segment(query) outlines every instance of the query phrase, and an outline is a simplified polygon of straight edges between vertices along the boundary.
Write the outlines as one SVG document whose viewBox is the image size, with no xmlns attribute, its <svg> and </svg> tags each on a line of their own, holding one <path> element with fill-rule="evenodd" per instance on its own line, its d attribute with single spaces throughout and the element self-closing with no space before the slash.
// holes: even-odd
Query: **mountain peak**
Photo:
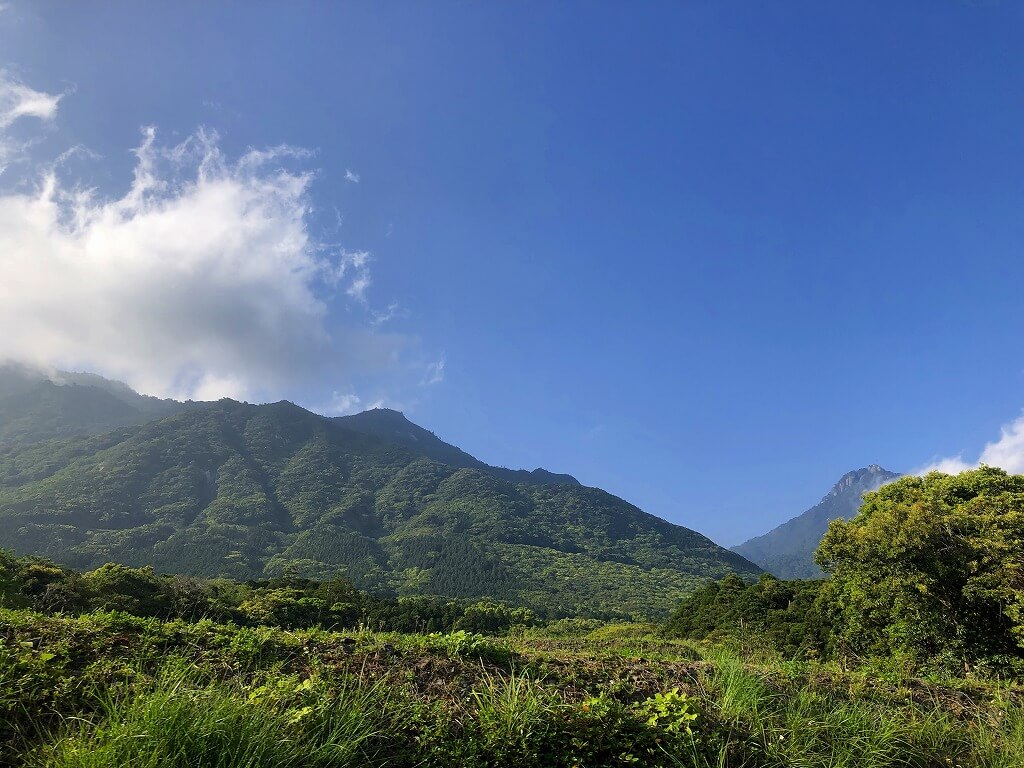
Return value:
<svg viewBox="0 0 1024 768">
<path fill-rule="evenodd" d="M 856 488 L 862 493 L 875 489 L 886 482 L 899 478 L 899 474 L 887 470 L 877 464 L 871 464 L 865 467 L 845 473 L 823 498 L 822 502 L 847 493 Z"/>
<path fill-rule="evenodd" d="M 402 411 L 380 406 L 378 406 L 356 415 L 363 416 L 371 416 L 375 418 L 388 419 L 404 422 L 411 423 Z"/>
<path fill-rule="evenodd" d="M 900 477 L 899 473 L 888 471 L 876 463 L 845 473 L 818 504 L 763 535 L 751 539 L 732 549 L 780 578 L 820 578 L 823 574 L 814 563 L 813 555 L 830 521 L 837 519 L 850 519 L 858 513 L 864 494 Z"/>
</svg>

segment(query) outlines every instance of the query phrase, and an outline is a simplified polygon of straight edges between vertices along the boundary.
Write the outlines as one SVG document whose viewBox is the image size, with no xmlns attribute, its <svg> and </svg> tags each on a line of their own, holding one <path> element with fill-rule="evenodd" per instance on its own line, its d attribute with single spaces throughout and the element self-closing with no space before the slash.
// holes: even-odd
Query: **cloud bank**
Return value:
<svg viewBox="0 0 1024 768">
<path fill-rule="evenodd" d="M 353 377 L 383 372 L 394 366 L 406 340 L 375 328 L 367 305 L 371 254 L 323 246 L 310 230 L 312 171 L 301 169 L 309 154 L 287 147 L 249 151 L 233 161 L 220 152 L 216 133 L 201 130 L 178 145 L 161 145 L 154 128 L 147 128 L 137 149 L 133 179 L 122 196 L 106 197 L 63 180 L 60 162 L 38 173 L 33 186 L 0 194 L 0 358 L 71 369 L 86 369 L 123 379 L 142 392 L 173 397 L 271 399 L 307 382 L 347 386 Z M 0 133 L 22 117 L 54 120 L 61 98 L 33 90 L 0 74 Z M 329 307 L 334 301 L 349 301 L 368 316 L 365 323 L 332 323 Z"/>
<path fill-rule="evenodd" d="M 961 456 L 939 459 L 918 470 L 915 474 L 925 474 L 930 471 L 938 471 L 950 474 L 954 474 L 983 465 L 999 467 L 1012 474 L 1024 473 L 1024 414 L 1014 421 L 1002 427 L 1000 436 L 997 440 L 987 443 L 976 461 L 967 461 Z"/>
</svg>

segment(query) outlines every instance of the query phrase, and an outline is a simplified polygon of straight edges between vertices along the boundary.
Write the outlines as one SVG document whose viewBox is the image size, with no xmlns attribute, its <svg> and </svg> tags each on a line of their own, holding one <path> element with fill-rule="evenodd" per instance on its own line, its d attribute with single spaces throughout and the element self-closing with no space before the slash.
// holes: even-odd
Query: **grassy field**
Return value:
<svg viewBox="0 0 1024 768">
<path fill-rule="evenodd" d="M 241 627 L 210 622 L 159 621 L 115 613 L 44 615 L 25 610 L 0 610 L 0 763 L 33 766 L 248 766 L 738 766 L 763 767 L 984 766 L 1016 768 L 1024 764 L 1024 688 L 1013 682 L 912 678 L 897 669 L 875 670 L 785 659 L 757 647 L 706 645 L 663 638 L 655 626 L 566 620 L 493 638 L 464 632 L 428 635 Z"/>
</svg>

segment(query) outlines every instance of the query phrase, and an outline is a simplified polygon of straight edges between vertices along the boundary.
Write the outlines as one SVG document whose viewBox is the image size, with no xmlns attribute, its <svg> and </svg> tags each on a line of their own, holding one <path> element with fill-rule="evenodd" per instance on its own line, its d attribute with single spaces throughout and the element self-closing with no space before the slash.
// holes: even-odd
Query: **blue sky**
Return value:
<svg viewBox="0 0 1024 768">
<path fill-rule="evenodd" d="M 56 166 L 65 192 L 95 187 L 94 200 L 126 200 L 145 126 L 153 126 L 162 179 L 186 174 L 172 148 L 192 138 L 193 156 L 218 157 L 219 179 L 243 196 L 292 179 L 304 186 L 295 196 L 277 187 L 259 215 L 282 220 L 240 244 L 240 252 L 308 237 L 300 266 L 274 263 L 232 284 L 239 262 L 219 264 L 219 240 L 196 244 L 195 218 L 175 228 L 175 260 L 205 247 L 195 271 L 214 292 L 198 313 L 147 295 L 169 285 L 166 271 L 147 272 L 128 254 L 114 266 L 83 232 L 68 235 L 63 215 L 14 246 L 89 255 L 88 276 L 112 271 L 94 286 L 77 279 L 56 299 L 42 296 L 70 262 L 42 267 L 5 318 L 44 363 L 89 366 L 155 392 L 172 375 L 192 394 L 288 398 L 327 412 L 385 403 L 490 463 L 565 471 L 728 545 L 762 532 L 815 503 L 843 472 L 875 462 L 905 472 L 947 456 L 974 462 L 987 444 L 1014 469 L 1013 439 L 1024 400 L 1024 262 L 1024 7 L 1019 3 L 663 3 L 31 4 L 14 0 L 0 14 L 0 62 L 9 81 L 61 98 L 55 112 L 11 120 L 8 165 L 0 180 L 8 202 L 38 189 L 47 164 L 74 145 L 82 149 Z M 53 307 L 83 307 L 64 320 L 81 328 L 104 297 L 118 297 L 117 329 L 61 344 Z M 142 228 L 135 208 L 100 233 L 116 244 Z M 237 158 L 281 144 L 310 153 L 279 152 L 251 173 Z M 145 188 L 160 205 L 191 193 L 176 182 Z M 117 335 L 135 326 L 160 339 L 158 362 L 140 339 Z M 239 375 L 206 369 L 214 355 L 234 361 Z M 19 281 L 30 267 L 1 255 Z M 262 337 L 272 351 L 248 368 Z M 198 293 L 183 277 L 176 302 Z M 0 353 L 28 354 L 12 341 Z"/>
</svg>

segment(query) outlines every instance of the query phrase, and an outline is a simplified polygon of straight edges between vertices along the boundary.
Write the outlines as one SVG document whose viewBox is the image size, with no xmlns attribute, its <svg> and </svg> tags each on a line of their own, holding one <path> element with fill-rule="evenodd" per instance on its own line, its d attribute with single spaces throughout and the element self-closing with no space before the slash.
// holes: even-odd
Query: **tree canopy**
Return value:
<svg viewBox="0 0 1024 768">
<path fill-rule="evenodd" d="M 852 521 L 832 521 L 815 559 L 830 576 L 820 599 L 822 608 L 832 613 L 835 638 L 847 651 L 864 656 L 891 656 L 942 661 L 948 665 L 1019 664 L 1024 652 L 1024 477 L 987 466 L 954 476 L 933 472 L 924 477 L 905 477 L 866 495 L 860 512 Z"/>
</svg>

